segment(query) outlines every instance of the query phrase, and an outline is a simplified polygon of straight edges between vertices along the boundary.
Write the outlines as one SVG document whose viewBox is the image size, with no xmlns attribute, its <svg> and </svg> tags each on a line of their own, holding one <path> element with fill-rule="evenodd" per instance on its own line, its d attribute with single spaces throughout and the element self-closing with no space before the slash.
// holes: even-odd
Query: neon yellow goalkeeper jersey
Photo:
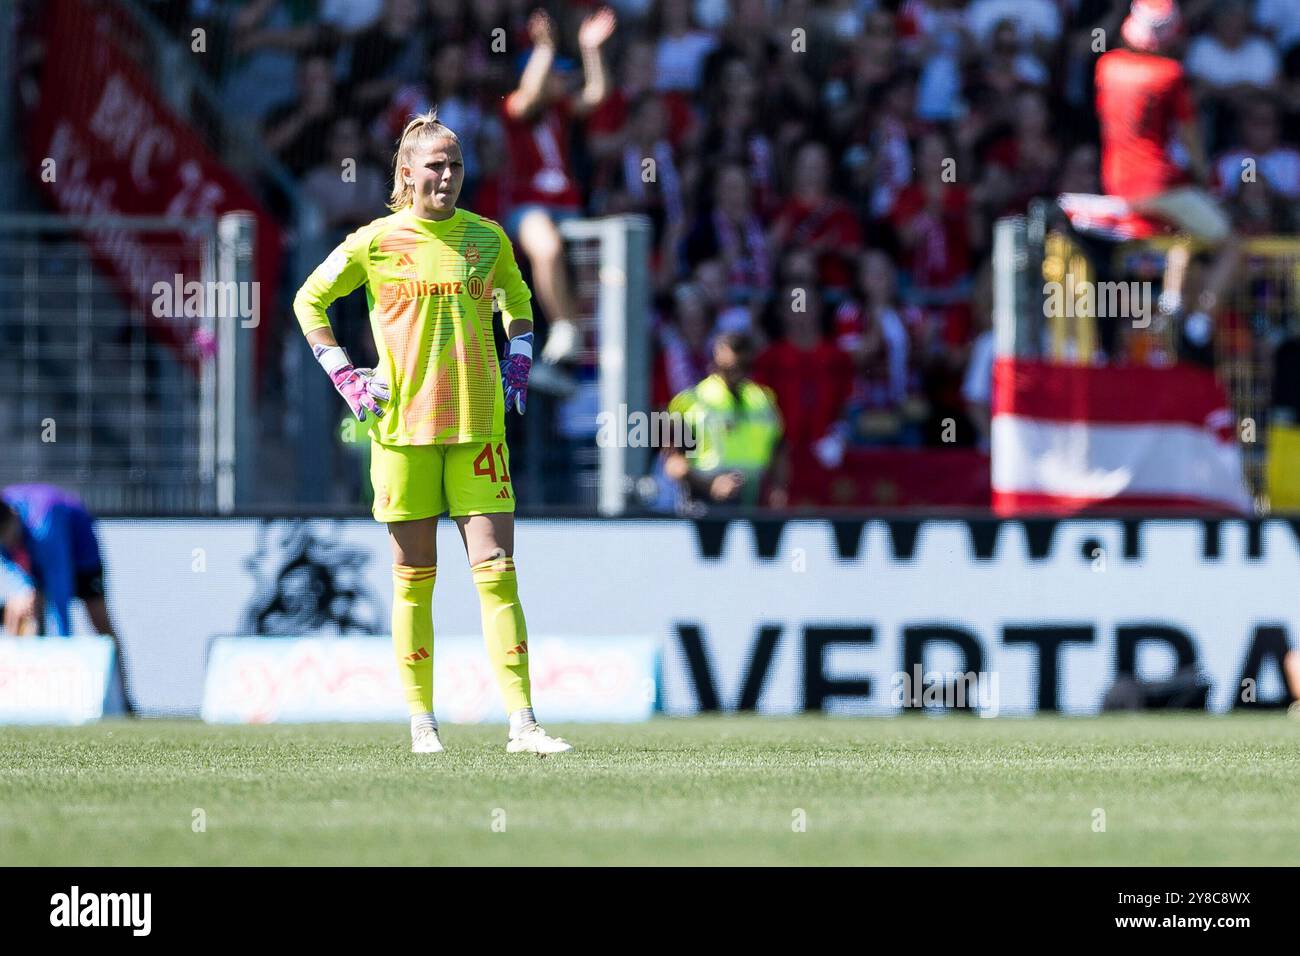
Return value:
<svg viewBox="0 0 1300 956">
<path fill-rule="evenodd" d="M 381 443 L 397 445 L 456 444 L 504 438 L 504 404 L 492 324 L 494 298 L 499 301 L 503 322 L 532 318 L 531 294 L 522 280 L 510 241 L 498 223 L 460 208 L 442 222 L 420 218 L 409 209 L 375 220 L 348 236 L 304 283 L 294 299 L 294 311 L 304 333 L 328 326 L 327 305 L 365 284 L 380 371 L 391 385 L 391 401 L 372 434 Z"/>
</svg>

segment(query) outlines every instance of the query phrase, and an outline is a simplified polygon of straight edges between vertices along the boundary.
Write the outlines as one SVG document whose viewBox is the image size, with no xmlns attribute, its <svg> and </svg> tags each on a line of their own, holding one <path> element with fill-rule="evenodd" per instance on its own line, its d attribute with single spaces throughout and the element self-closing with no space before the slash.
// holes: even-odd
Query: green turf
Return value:
<svg viewBox="0 0 1300 956">
<path fill-rule="evenodd" d="M 444 727 L 444 755 L 411 755 L 401 726 L 333 725 L 229 728 L 186 722 L 109 722 L 84 728 L 0 728 L 0 864 L 778 864 L 1295 864 L 1300 830 L 1300 723 L 1277 714 L 1244 717 L 1130 717 L 1038 720 L 755 718 L 660 719 L 646 725 L 556 727 L 581 749 L 549 759 L 504 753 L 501 728 Z M 1096 810 L 1105 811 L 1105 832 L 1093 831 Z M 206 814 L 206 831 L 195 832 L 196 809 Z M 800 809 L 807 820 L 804 832 L 795 832 Z"/>
</svg>

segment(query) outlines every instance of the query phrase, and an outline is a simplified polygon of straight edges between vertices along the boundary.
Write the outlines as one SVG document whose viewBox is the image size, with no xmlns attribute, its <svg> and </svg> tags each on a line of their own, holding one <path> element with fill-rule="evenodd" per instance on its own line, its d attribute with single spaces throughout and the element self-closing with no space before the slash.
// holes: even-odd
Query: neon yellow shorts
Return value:
<svg viewBox="0 0 1300 956">
<path fill-rule="evenodd" d="M 432 517 L 448 511 L 452 517 L 515 511 L 515 501 L 509 470 L 509 454 L 504 441 L 438 445 L 386 445 L 372 440 L 370 473 L 374 493 L 373 516 L 379 522 L 395 522 Z"/>
</svg>

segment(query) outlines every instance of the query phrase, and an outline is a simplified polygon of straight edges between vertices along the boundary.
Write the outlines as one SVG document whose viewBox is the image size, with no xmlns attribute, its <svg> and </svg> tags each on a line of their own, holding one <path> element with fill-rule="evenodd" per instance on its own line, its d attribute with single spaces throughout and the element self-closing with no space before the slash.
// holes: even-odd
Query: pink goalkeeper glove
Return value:
<svg viewBox="0 0 1300 956">
<path fill-rule="evenodd" d="M 390 399 L 390 392 L 387 383 L 375 378 L 373 370 L 355 368 L 344 350 L 338 346 L 314 345 L 313 352 L 318 361 L 329 375 L 337 390 L 347 403 L 358 421 L 366 422 L 368 412 L 381 419 L 385 411 L 382 405 Z"/>
<path fill-rule="evenodd" d="M 514 408 L 520 415 L 524 414 L 526 404 L 528 381 L 532 363 L 533 333 L 529 332 L 510 339 L 506 357 L 502 369 L 505 406 L 506 411 Z"/>
</svg>

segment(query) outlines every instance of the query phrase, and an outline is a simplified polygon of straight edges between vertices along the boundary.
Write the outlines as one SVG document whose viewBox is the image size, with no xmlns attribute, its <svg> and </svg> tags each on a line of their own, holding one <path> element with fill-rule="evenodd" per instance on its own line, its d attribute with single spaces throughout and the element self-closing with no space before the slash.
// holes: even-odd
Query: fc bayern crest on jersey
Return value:
<svg viewBox="0 0 1300 956">
<path fill-rule="evenodd" d="M 466 245 L 464 256 L 466 263 L 471 265 L 476 264 L 480 261 L 480 253 L 476 243 L 471 242 Z"/>
<path fill-rule="evenodd" d="M 484 290 L 484 280 L 479 276 L 475 275 L 471 275 L 467 281 L 467 289 L 470 296 L 476 300 L 482 297 Z"/>
</svg>

